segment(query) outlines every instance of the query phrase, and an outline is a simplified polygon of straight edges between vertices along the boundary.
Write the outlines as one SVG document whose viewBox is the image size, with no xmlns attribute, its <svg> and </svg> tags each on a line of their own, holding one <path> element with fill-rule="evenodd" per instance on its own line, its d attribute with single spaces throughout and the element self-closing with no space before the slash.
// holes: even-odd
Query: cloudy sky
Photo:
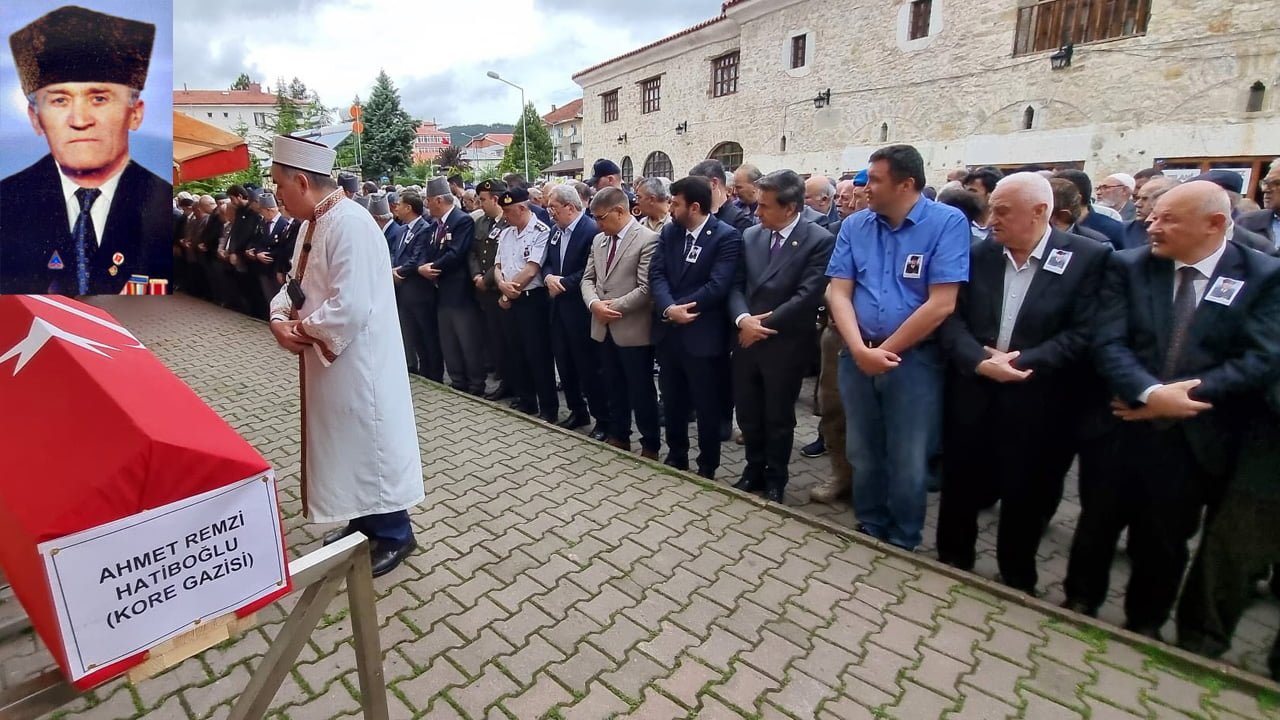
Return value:
<svg viewBox="0 0 1280 720">
<path fill-rule="evenodd" d="M 526 89 L 526 98 L 543 113 L 582 94 L 570 77 L 578 71 L 718 14 L 722 0 L 537 0 L 392 2 L 385 0 L 224 0 L 215 4 L 198 0 L 176 0 L 174 10 L 174 88 L 225 89 L 243 72 L 266 85 L 298 76 L 331 107 L 345 107 L 357 95 L 366 100 L 379 70 L 384 68 L 400 91 L 403 105 L 415 118 L 435 119 L 443 125 L 516 121 L 519 114 L 519 92 L 484 75 L 490 69 Z"/>
</svg>

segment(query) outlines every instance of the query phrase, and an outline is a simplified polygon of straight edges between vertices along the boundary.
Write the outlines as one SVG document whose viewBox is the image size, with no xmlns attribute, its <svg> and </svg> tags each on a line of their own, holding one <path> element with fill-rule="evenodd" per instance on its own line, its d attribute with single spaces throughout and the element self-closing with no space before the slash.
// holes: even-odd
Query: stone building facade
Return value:
<svg viewBox="0 0 1280 720">
<path fill-rule="evenodd" d="M 698 160 L 718 155 L 730 163 L 741 156 L 766 171 L 786 167 L 800 172 L 836 175 L 864 167 L 871 151 L 888 143 L 910 143 L 922 150 L 931 181 L 940 184 L 947 169 L 964 166 L 1037 164 L 1082 167 L 1094 176 L 1158 165 L 1171 167 L 1249 166 L 1255 169 L 1280 153 L 1280 31 L 1275 0 L 755 0 L 727 0 L 720 15 L 674 35 L 577 73 L 573 79 L 584 89 L 584 158 L 612 157 L 634 178 L 661 169 L 680 177 Z M 1058 68 L 1053 58 L 1062 38 L 1072 42 L 1069 66 Z"/>
</svg>

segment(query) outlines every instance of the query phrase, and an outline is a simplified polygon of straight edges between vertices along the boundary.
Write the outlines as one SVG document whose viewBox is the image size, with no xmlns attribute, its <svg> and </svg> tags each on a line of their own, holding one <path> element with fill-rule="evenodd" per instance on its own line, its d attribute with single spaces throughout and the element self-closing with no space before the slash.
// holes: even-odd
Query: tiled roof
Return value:
<svg viewBox="0 0 1280 720">
<path fill-rule="evenodd" d="M 725 19 L 722 8 L 722 14 L 712 18 L 646 45 L 592 66 L 576 73 L 572 76 L 574 79 L 620 60 L 637 55 L 658 46 L 701 30 Z M 740 0 L 732 0 L 723 6 L 724 8 Z"/>
<path fill-rule="evenodd" d="M 583 101 L 582 98 L 577 98 L 569 103 L 550 112 L 541 118 L 548 124 L 553 125 L 574 119 L 582 114 Z"/>
<path fill-rule="evenodd" d="M 275 94 L 262 91 L 242 90 L 173 90 L 173 106 L 192 105 L 243 105 L 264 106 L 275 105 L 277 98 Z"/>
</svg>

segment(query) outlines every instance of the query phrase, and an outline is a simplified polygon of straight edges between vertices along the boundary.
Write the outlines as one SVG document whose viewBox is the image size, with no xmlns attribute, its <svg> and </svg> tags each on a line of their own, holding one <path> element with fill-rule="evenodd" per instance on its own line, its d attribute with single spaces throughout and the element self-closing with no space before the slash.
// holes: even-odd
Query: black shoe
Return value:
<svg viewBox="0 0 1280 720">
<path fill-rule="evenodd" d="M 780 486 L 773 486 L 765 490 L 764 496 L 766 500 L 780 504 L 784 504 L 784 489 Z"/>
<path fill-rule="evenodd" d="M 558 413 L 538 413 L 537 417 L 541 420 L 550 424 L 558 424 L 559 416 L 558 418 Z"/>
<path fill-rule="evenodd" d="M 330 545 L 340 540 L 353 534 L 357 531 L 353 525 L 349 524 L 339 528 L 325 533 L 322 538 L 322 544 L 326 546 Z"/>
<path fill-rule="evenodd" d="M 1091 617 L 1096 617 L 1096 610 L 1092 608 L 1082 601 L 1069 598 L 1062 603 L 1061 607 L 1066 610 Z"/>
<path fill-rule="evenodd" d="M 592 440 L 603 441 L 609 436 L 605 428 L 606 423 L 598 419 L 589 434 Z"/>
<path fill-rule="evenodd" d="M 750 477 L 744 475 L 741 479 L 736 482 L 733 487 L 744 492 L 753 493 L 763 492 L 765 488 L 763 480 L 758 478 Z"/>
<path fill-rule="evenodd" d="M 679 458 L 669 454 L 664 460 L 664 464 L 679 470 L 685 471 L 689 470 L 688 458 Z"/>
<path fill-rule="evenodd" d="M 715 469 L 710 469 L 698 468 L 697 474 L 702 477 L 709 480 L 715 480 Z"/>
<path fill-rule="evenodd" d="M 529 415 L 538 415 L 538 409 L 536 403 L 532 404 L 527 404 L 520 402 L 515 402 L 511 407 L 516 410 Z"/>
<path fill-rule="evenodd" d="M 523 401 L 519 399 L 513 399 L 508 405 L 513 409 L 517 409 L 523 406 Z"/>
<path fill-rule="evenodd" d="M 827 450 L 823 437 L 820 435 L 816 440 L 802 447 L 800 451 L 801 455 L 808 458 L 817 458 L 826 454 Z"/>
<path fill-rule="evenodd" d="M 510 397 L 511 394 L 508 388 L 505 384 L 500 384 L 494 391 L 484 395 L 484 399 L 492 401 L 498 401 Z"/>
<path fill-rule="evenodd" d="M 1125 629 L 1136 634 L 1140 635 L 1159 642 L 1164 642 L 1159 627 L 1152 625 L 1133 625 L 1126 623 Z"/>
<path fill-rule="evenodd" d="M 384 550 L 380 548 L 376 549 L 371 555 L 372 567 L 372 576 L 376 578 L 386 574 L 394 569 L 419 546 L 415 539 L 411 539 L 407 544 L 397 548 Z"/>
<path fill-rule="evenodd" d="M 569 416 L 557 424 L 559 427 L 567 429 L 575 429 L 589 424 L 591 419 L 585 412 L 571 412 Z"/>
</svg>

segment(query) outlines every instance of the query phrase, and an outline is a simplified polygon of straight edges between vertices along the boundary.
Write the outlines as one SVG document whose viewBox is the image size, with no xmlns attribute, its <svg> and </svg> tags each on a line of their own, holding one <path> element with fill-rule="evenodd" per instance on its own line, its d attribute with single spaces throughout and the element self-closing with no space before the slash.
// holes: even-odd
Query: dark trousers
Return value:
<svg viewBox="0 0 1280 720">
<path fill-rule="evenodd" d="M 266 265 L 257 271 L 260 290 L 266 301 L 269 309 L 270 302 L 279 292 L 281 285 L 277 280 L 275 271 L 273 266 Z"/>
<path fill-rule="evenodd" d="M 1064 588 L 1068 599 L 1080 603 L 1095 611 L 1105 600 L 1117 542 L 1122 529 L 1129 528 L 1127 549 L 1132 568 L 1125 598 L 1126 626 L 1132 629 L 1160 628 L 1166 621 L 1176 598 L 1188 557 L 1187 541 L 1197 532 L 1206 490 L 1215 480 L 1199 465 L 1180 426 L 1160 429 L 1150 422 L 1126 423 L 1085 444 L 1080 453 L 1080 488 L 1081 512 L 1073 540 Z"/>
<path fill-rule="evenodd" d="M 1177 611 L 1178 644 L 1185 649 L 1215 658 L 1227 651 L 1240 619 L 1253 600 L 1256 578 L 1264 575 L 1269 567 L 1280 559 L 1280 534 L 1275 531 L 1275 519 L 1280 516 L 1280 421 L 1269 417 L 1251 425 L 1246 431 L 1235 471 L 1227 486 L 1224 497 L 1208 514 L 1205 531 L 1183 588 Z M 1273 643 L 1268 662 L 1272 678 L 1280 677 L 1280 639 L 1279 635 Z"/>
<path fill-rule="evenodd" d="M 938 557 L 944 562 L 968 571 L 974 567 L 979 513 L 997 500 L 1001 501 L 997 539 L 997 559 L 1003 583 L 1032 594 L 1037 584 L 1036 554 L 1044 531 L 1053 516 L 1074 451 L 1071 423 L 1045 424 L 1046 417 L 1017 419 L 1029 411 L 1043 414 L 1060 413 L 1064 403 L 1014 407 L 1025 387 L 997 387 L 993 384 L 984 390 L 987 411 L 970 416 L 963 408 L 949 408 L 944 429 L 941 496 L 937 532 Z M 1000 433 L 992 432 L 992 427 L 1001 427 Z"/>
<path fill-rule="evenodd" d="M 484 395 L 486 375 L 483 365 L 481 316 L 475 303 L 468 297 L 465 301 L 454 305 L 440 305 L 439 310 L 439 330 L 445 366 L 452 386 L 456 389 L 479 395 Z"/>
<path fill-rule="evenodd" d="M 551 339 L 553 353 L 567 407 L 573 414 L 584 414 L 588 412 L 598 423 L 608 417 L 608 403 L 605 391 L 602 370 L 596 347 L 590 336 L 590 315 L 561 311 L 552 314 L 551 325 Z"/>
<path fill-rule="evenodd" d="M 443 382 L 444 370 L 443 353 L 441 347 L 438 312 L 438 293 L 435 287 L 423 278 L 412 278 L 405 279 L 403 292 L 414 331 L 414 342 L 418 374 L 436 382 Z"/>
<path fill-rule="evenodd" d="M 606 329 L 606 337 L 599 345 L 599 354 L 609 395 L 609 438 L 629 444 L 631 433 L 631 420 L 633 412 L 642 448 L 657 452 L 661 445 L 660 422 L 657 407 L 657 396 L 653 378 L 654 348 L 650 345 L 620 348 Z"/>
<path fill-rule="evenodd" d="M 398 281 L 394 285 L 398 317 L 405 353 L 407 367 L 410 372 L 417 373 L 420 362 L 419 353 L 418 332 L 411 305 L 412 295 L 404 281 Z"/>
<path fill-rule="evenodd" d="M 755 481 L 763 480 L 769 488 L 785 488 L 788 478 L 788 467 L 794 439 L 795 407 L 810 359 L 807 351 L 811 343 L 809 335 L 791 338 L 778 334 L 744 349 L 735 349 L 732 362 L 732 379 L 738 423 L 743 435 L 746 460 L 745 478 Z"/>
<path fill-rule="evenodd" d="M 690 444 L 688 421 L 688 412 L 691 407 L 696 413 L 699 454 L 696 461 L 698 471 L 706 475 L 713 474 L 720 464 L 720 420 L 722 406 L 720 377 L 729 374 L 724 357 L 697 357 L 689 354 L 677 339 L 668 339 L 656 348 L 660 369 L 659 380 L 664 400 L 664 420 L 669 456 L 676 466 L 687 469 Z"/>
<path fill-rule="evenodd" d="M 259 319 L 267 319 L 267 300 L 263 298 L 262 288 L 258 280 L 257 268 L 253 267 L 258 262 L 241 254 L 240 260 L 241 266 L 235 270 L 235 279 L 237 290 L 243 301 L 243 309 L 246 314 Z"/>
<path fill-rule="evenodd" d="M 537 410 L 542 415 L 556 415 L 560 407 L 556 389 L 554 367 L 549 340 L 549 297 L 546 288 L 537 288 L 522 293 L 511 304 L 508 323 L 507 348 L 512 358 L 511 369 L 516 379 L 514 389 L 524 407 Z"/>
<path fill-rule="evenodd" d="M 402 547 L 410 542 L 413 536 L 413 528 L 406 510 L 372 515 L 352 519 L 348 524 L 349 528 L 363 533 L 377 547 L 373 549 L 386 550 Z"/>
<path fill-rule="evenodd" d="M 510 363 L 509 354 L 505 352 L 504 317 L 507 313 L 498 306 L 499 295 L 496 291 L 476 291 L 476 298 L 482 317 L 483 328 L 482 332 L 485 369 L 496 373 L 499 381 L 505 381 L 510 374 L 508 367 Z"/>
</svg>

